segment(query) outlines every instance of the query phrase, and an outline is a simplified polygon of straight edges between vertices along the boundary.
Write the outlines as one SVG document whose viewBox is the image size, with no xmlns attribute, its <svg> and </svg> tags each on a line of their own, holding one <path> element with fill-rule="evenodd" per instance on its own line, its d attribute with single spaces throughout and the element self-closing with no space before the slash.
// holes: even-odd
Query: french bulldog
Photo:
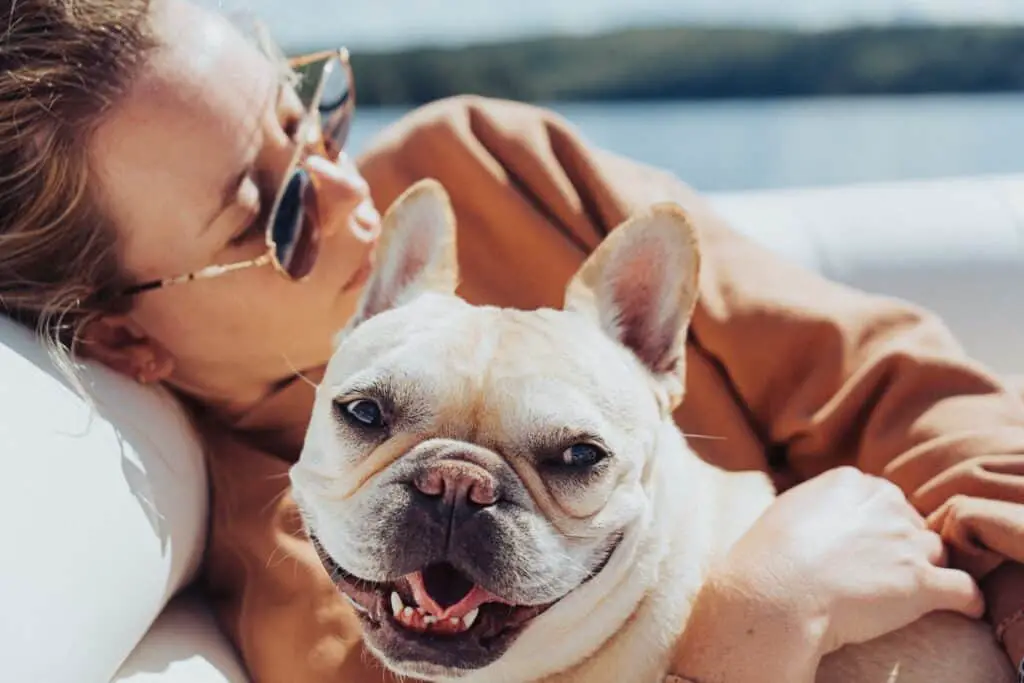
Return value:
<svg viewBox="0 0 1024 683">
<path fill-rule="evenodd" d="M 659 204 L 623 223 L 590 255 L 568 285 L 563 309 L 518 310 L 472 305 L 457 296 L 456 224 L 447 195 L 437 182 L 424 179 L 404 193 L 386 213 L 375 265 L 354 318 L 341 332 L 317 394 L 303 452 L 290 472 L 293 495 L 311 539 L 338 588 L 359 613 L 368 649 L 394 673 L 422 680 L 473 683 L 654 683 L 661 680 L 708 567 L 750 526 L 776 495 L 763 473 L 727 473 L 704 462 L 690 448 L 671 417 L 684 395 L 684 344 L 698 289 L 700 254 L 695 232 L 681 207 Z M 819 669 L 817 683 L 1011 683 L 1015 675 L 987 625 L 953 614 L 935 613 L 894 634 L 828 655 Z"/>
</svg>

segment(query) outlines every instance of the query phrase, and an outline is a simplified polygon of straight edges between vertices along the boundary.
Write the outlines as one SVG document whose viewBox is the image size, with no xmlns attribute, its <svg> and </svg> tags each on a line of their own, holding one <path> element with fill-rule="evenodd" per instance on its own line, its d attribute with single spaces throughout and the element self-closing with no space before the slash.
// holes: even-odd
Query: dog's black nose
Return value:
<svg viewBox="0 0 1024 683">
<path fill-rule="evenodd" d="M 499 486 L 495 476 L 483 467 L 474 463 L 457 459 L 441 459 L 428 464 L 415 475 L 413 482 L 416 489 L 425 496 L 438 499 L 442 505 L 448 508 L 474 507 L 481 508 L 495 505 L 499 499 Z"/>
</svg>

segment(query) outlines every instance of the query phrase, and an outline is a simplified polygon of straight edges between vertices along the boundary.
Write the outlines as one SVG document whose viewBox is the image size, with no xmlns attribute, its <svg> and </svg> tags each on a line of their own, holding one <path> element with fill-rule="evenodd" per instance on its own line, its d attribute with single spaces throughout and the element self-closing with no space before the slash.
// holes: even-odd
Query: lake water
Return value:
<svg viewBox="0 0 1024 683">
<path fill-rule="evenodd" d="M 591 143 L 670 170 L 699 189 L 706 191 L 819 185 L 979 174 L 1024 172 L 1024 95 L 873 97 L 742 101 L 548 105 L 568 118 Z M 361 108 L 357 114 L 353 131 L 353 150 L 358 151 L 371 136 L 403 114 L 406 110 Z"/>
</svg>

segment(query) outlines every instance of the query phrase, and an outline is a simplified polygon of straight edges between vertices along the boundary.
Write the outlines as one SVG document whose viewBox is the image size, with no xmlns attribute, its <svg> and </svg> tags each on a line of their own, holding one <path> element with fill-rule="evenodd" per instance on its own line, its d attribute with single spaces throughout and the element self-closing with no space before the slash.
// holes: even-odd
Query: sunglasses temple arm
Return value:
<svg viewBox="0 0 1024 683">
<path fill-rule="evenodd" d="M 294 69 L 303 67 L 318 61 L 321 61 L 333 57 L 339 57 L 344 63 L 348 63 L 350 59 L 349 51 L 345 48 L 340 48 L 335 50 L 327 50 L 310 54 L 294 57 L 288 60 L 289 66 Z"/>
<path fill-rule="evenodd" d="M 248 268 L 264 266 L 273 262 L 273 258 L 269 253 L 252 260 L 223 265 L 213 265 L 195 272 L 178 277 L 152 281 L 133 286 L 122 292 L 127 295 L 132 295 L 169 286 L 197 280 L 211 279 L 227 273 Z"/>
<path fill-rule="evenodd" d="M 215 278 L 224 274 L 253 267 L 260 267 L 271 263 L 273 259 L 270 253 L 266 253 L 257 258 L 247 261 L 221 265 L 213 265 L 205 268 L 192 274 L 175 279 L 175 283 L 179 282 Z"/>
</svg>

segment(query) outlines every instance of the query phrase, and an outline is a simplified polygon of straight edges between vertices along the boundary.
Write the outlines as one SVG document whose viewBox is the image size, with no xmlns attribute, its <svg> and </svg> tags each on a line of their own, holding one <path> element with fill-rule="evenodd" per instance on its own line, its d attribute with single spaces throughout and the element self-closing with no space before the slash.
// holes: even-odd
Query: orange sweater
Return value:
<svg viewBox="0 0 1024 683">
<path fill-rule="evenodd" d="M 410 184 L 423 177 L 439 178 L 451 195 L 458 221 L 462 294 L 468 301 L 526 308 L 560 305 L 566 281 L 603 236 L 633 212 L 657 201 L 676 201 L 690 211 L 700 232 L 703 256 L 700 301 L 692 324 L 687 363 L 687 397 L 676 418 L 684 432 L 726 438 L 692 440 L 700 456 L 727 469 L 770 469 L 782 486 L 844 463 L 896 481 L 955 548 L 953 558 L 985 580 L 993 622 L 1003 622 L 1024 605 L 1024 570 L 1016 561 L 1024 560 L 1024 402 L 997 379 L 966 357 L 939 319 L 908 304 L 851 290 L 788 263 L 733 232 L 698 195 L 673 176 L 588 146 L 568 124 L 549 112 L 528 105 L 460 97 L 420 109 L 383 134 L 360 162 L 378 205 L 385 208 Z M 334 683 L 390 680 L 361 650 L 357 626 L 305 540 L 287 489 L 286 470 L 299 452 L 313 396 L 311 387 L 296 382 L 237 424 L 235 435 L 210 434 L 213 508 L 205 578 L 224 628 L 234 640 L 254 678 L 261 683 Z M 1004 629 L 1008 648 L 1015 660 L 1024 655 L 1024 621 Z"/>
</svg>

